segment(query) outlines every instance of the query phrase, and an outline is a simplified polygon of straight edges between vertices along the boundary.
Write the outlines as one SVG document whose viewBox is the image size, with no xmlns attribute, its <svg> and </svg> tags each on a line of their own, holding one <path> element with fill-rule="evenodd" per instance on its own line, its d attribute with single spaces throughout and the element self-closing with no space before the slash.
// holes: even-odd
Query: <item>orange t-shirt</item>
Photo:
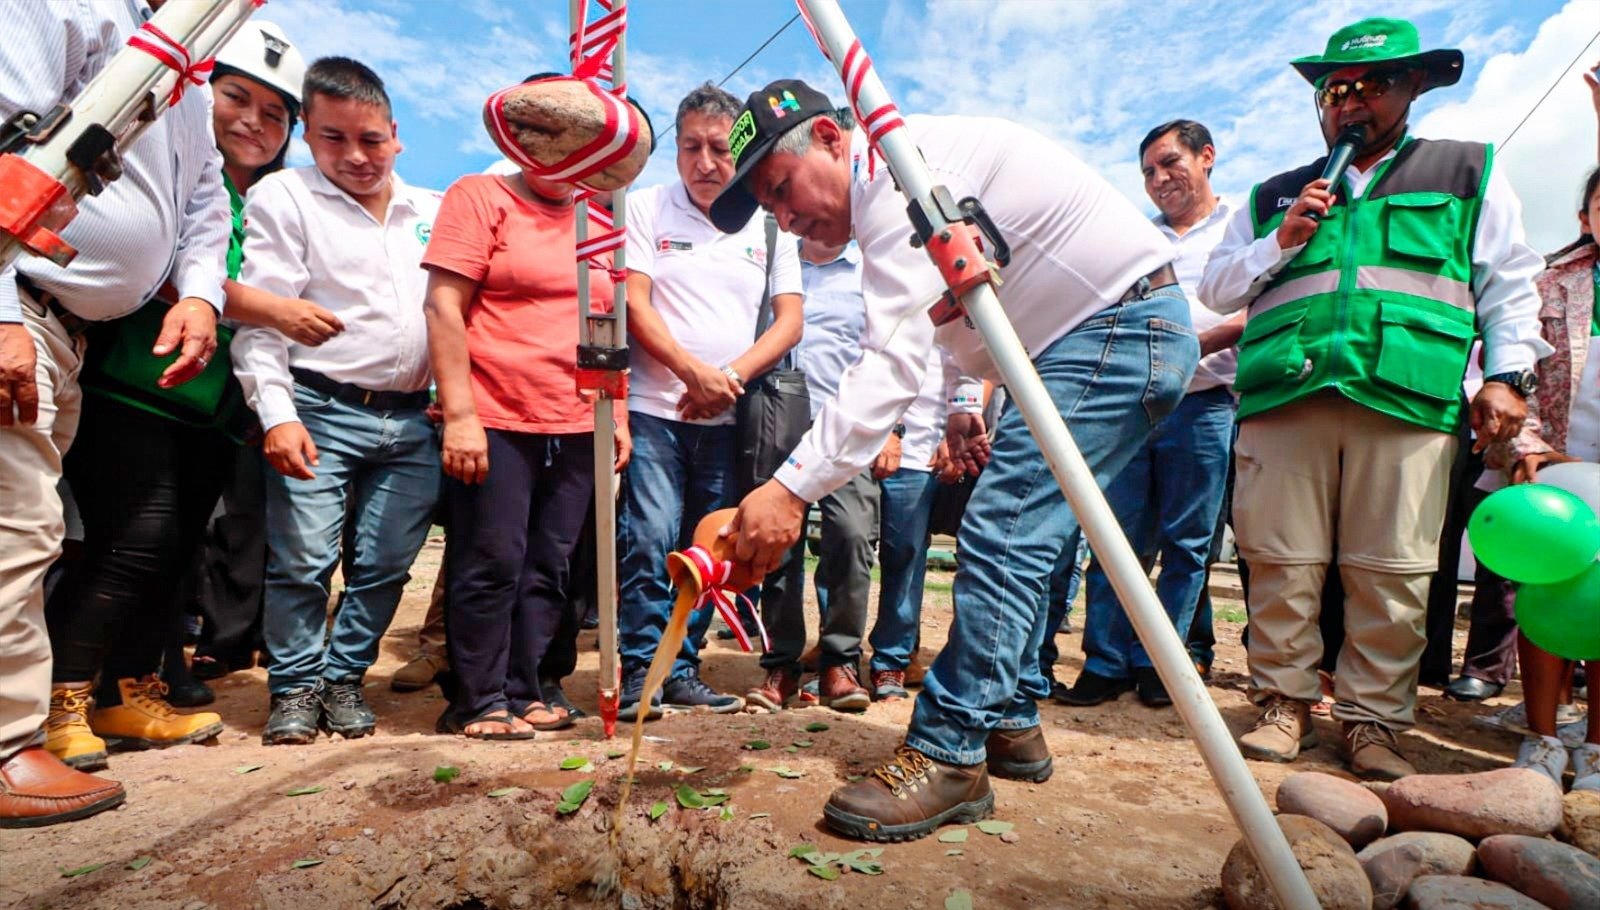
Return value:
<svg viewBox="0 0 1600 910">
<path fill-rule="evenodd" d="M 464 312 L 475 405 L 484 428 L 547 434 L 593 432 L 593 405 L 580 400 L 575 387 L 576 349 L 579 342 L 575 217 L 576 205 L 532 201 L 517 194 L 500 175 L 470 175 L 457 180 L 445 194 L 423 258 L 424 266 L 446 270 L 478 282 L 478 289 Z M 610 312 L 614 285 L 603 268 L 589 268 L 592 308 Z"/>
</svg>

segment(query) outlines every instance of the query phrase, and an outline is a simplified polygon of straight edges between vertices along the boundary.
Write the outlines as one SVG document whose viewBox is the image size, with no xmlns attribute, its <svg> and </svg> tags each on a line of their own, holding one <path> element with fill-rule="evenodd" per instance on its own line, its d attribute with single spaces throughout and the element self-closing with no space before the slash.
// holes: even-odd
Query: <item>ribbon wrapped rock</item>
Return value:
<svg viewBox="0 0 1600 910">
<path fill-rule="evenodd" d="M 637 178 L 644 168 L 655 140 L 647 123 L 630 102 L 602 88 L 591 79 L 557 76 L 504 88 L 490 96 L 484 108 L 484 121 L 491 138 L 509 159 L 544 179 L 578 184 L 597 191 L 617 190 Z"/>
</svg>

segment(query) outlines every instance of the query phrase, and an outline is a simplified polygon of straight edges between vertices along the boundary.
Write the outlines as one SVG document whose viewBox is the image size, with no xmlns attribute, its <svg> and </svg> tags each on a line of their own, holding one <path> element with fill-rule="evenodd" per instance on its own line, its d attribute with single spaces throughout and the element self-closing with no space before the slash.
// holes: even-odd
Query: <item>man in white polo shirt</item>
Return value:
<svg viewBox="0 0 1600 910">
<path fill-rule="evenodd" d="M 247 200 L 243 283 L 287 297 L 310 299 L 339 316 L 345 331 L 317 347 L 299 345 L 273 329 L 244 328 L 234 340 L 235 371 L 264 428 L 263 454 L 271 466 L 266 490 L 268 554 L 262 635 L 272 659 L 268 677 L 273 709 L 262 735 L 265 744 L 302 744 L 314 741 L 320 728 L 352 739 L 372 733 L 376 721 L 362 694 L 362 681 L 398 604 L 411 565 L 425 538 L 441 482 L 438 443 L 426 410 L 430 377 L 423 306 L 427 278 L 420 261 L 439 205 L 438 193 L 409 186 L 391 171 L 399 144 L 388 98 L 377 75 L 357 61 L 332 56 L 313 62 L 305 77 L 305 136 L 316 164 L 272 174 L 253 187 Z M 330 634 L 327 621 L 328 586 L 345 540 L 344 591 Z"/>
<path fill-rule="evenodd" d="M 911 116 L 905 126 L 933 175 L 956 198 L 979 197 L 1013 253 L 1003 275 L 1002 304 L 1091 469 L 1103 485 L 1116 474 L 1153 428 L 1181 400 L 1199 357 L 1186 302 L 1173 274 L 1171 243 L 1101 177 L 1057 143 L 1012 122 L 986 118 Z M 1076 522 L 1018 409 L 1003 414 L 990 459 L 982 418 L 974 413 L 951 413 L 945 435 L 955 457 L 970 464 L 987 463 L 964 514 L 950 638 L 925 678 L 904 746 L 864 779 L 834 791 L 824 812 L 828 826 L 848 836 L 891 841 L 923 836 L 942 824 L 984 818 L 994 807 L 988 772 L 1039 782 L 1052 770 L 1034 700 L 1049 694 L 1037 658 L 1046 620 L 1048 576 Z M 736 174 L 712 210 L 717 224 L 736 228 L 759 204 L 773 211 L 782 227 L 823 242 L 840 243 L 853 235 L 862 250 L 867 318 L 861 354 L 778 476 L 746 497 L 727 532 L 737 537 L 738 556 L 764 571 L 798 535 L 806 505 L 846 482 L 874 459 L 922 385 L 936 332 L 926 310 L 947 291 L 925 253 L 906 243 L 912 231 L 903 199 L 883 164 L 865 150 L 865 137 L 839 127 L 828 99 L 802 82 L 785 79 L 751 95 L 733 130 Z M 960 317 L 939 327 L 936 338 L 962 373 L 991 380 L 999 378 L 977 331 Z"/>
<path fill-rule="evenodd" d="M 619 510 L 619 634 L 624 679 L 619 717 L 635 717 L 646 671 L 670 614 L 673 596 L 664 571 L 666 554 L 689 544 L 694 527 L 705 514 L 732 503 L 736 441 L 733 406 L 745 382 L 769 370 L 802 337 L 802 285 L 794 236 L 778 235 L 770 265 L 762 218 L 747 218 L 733 232 L 721 233 L 706 214 L 733 172 L 726 136 L 740 105 L 734 97 L 708 83 L 688 93 L 675 115 L 679 181 L 627 194 L 628 327 L 635 343 L 628 406 L 634 447 Z M 697 613 L 661 698 L 666 706 L 728 712 L 743 708 L 743 699 L 712 691 L 700 678 L 698 652 L 713 610 Z M 759 340 L 754 338 L 763 287 L 771 292 L 773 320 Z"/>
</svg>

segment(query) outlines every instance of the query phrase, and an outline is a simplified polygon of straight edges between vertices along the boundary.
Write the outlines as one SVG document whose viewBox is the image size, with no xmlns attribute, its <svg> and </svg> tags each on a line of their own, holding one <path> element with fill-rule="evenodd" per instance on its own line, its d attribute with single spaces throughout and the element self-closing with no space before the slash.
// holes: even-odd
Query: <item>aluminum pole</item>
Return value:
<svg viewBox="0 0 1600 910">
<path fill-rule="evenodd" d="M 1132 623 L 1195 740 L 1217 786 L 1282 905 L 1293 910 L 1317 910 L 1319 903 L 1263 796 L 1149 582 L 1145 573 L 1006 315 L 992 286 L 984 283 L 963 294 L 961 301 L 982 337 L 1014 403 L 1018 407 L 1114 587 Z M 859 89 L 851 101 L 861 122 L 871 121 L 875 112 L 892 106 L 889 94 L 867 58 L 859 43 L 836 0 L 797 0 L 847 88 L 853 84 Z M 922 157 L 903 126 L 897 126 L 880 137 L 878 146 L 908 203 L 921 201 L 931 214 L 939 211 L 932 203 L 933 180 Z M 846 73 L 847 56 L 852 57 L 849 77 Z"/>
</svg>

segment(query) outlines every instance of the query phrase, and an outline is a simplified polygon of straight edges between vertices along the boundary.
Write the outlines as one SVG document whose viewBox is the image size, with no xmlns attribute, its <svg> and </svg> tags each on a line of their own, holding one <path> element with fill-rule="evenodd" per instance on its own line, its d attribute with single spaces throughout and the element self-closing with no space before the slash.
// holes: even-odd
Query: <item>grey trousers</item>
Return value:
<svg viewBox="0 0 1600 910">
<path fill-rule="evenodd" d="M 822 516 L 821 536 L 815 580 L 821 617 L 821 665 L 858 667 L 869 607 L 871 577 L 880 526 L 880 491 L 870 472 L 863 472 L 818 503 Z M 772 648 L 760 658 L 763 669 L 797 668 L 807 640 L 804 606 L 804 536 L 778 568 L 768 575 L 762 586 L 761 611 Z"/>
</svg>

